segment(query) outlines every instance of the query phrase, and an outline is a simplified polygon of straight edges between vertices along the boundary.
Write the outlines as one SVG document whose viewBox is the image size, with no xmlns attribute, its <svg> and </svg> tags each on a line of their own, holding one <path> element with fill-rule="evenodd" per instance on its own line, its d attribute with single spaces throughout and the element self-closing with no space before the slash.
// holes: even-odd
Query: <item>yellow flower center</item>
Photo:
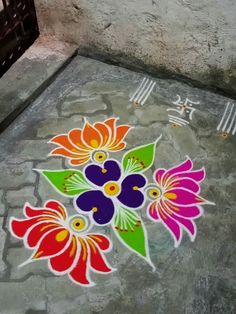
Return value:
<svg viewBox="0 0 236 314">
<path fill-rule="evenodd" d="M 93 155 L 94 162 L 95 161 L 100 163 L 103 162 L 107 159 L 107 153 L 104 151 L 96 151 Z"/>
<path fill-rule="evenodd" d="M 76 218 L 74 219 L 73 219 L 71 224 L 73 228 L 75 231 L 79 231 L 83 230 L 86 226 L 86 223 L 84 219 L 80 218 Z"/>
<path fill-rule="evenodd" d="M 155 187 L 152 187 L 148 189 L 147 192 L 148 196 L 152 199 L 155 200 L 159 198 L 161 194 L 161 192 L 159 188 Z"/>
<path fill-rule="evenodd" d="M 110 182 L 106 184 L 105 184 L 104 188 L 104 192 L 108 195 L 110 196 L 114 196 L 120 193 L 120 189 L 119 185 L 115 182 Z"/>
</svg>

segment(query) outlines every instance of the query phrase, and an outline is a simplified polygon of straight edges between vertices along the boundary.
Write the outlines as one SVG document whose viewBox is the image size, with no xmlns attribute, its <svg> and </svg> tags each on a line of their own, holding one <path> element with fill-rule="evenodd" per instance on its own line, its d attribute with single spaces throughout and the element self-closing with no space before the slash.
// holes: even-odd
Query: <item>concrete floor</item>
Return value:
<svg viewBox="0 0 236 314">
<path fill-rule="evenodd" d="M 236 169 L 236 136 L 229 136 L 226 140 L 216 129 L 225 110 L 225 106 L 230 99 L 171 80 L 152 79 L 156 82 L 155 88 L 143 107 L 135 108 L 128 100 L 143 78 L 142 74 L 89 59 L 77 56 L 44 92 L 0 135 L 0 167 L 1 171 L 0 186 L 0 239 L 0 314 L 7 314 L 78 314 L 110 313 L 123 314 L 137 313 L 156 314 L 232 314 L 236 312 L 236 280 L 235 276 L 236 262 L 236 234 L 235 230 L 236 216 L 236 195 L 235 191 Z M 107 226 L 106 231 L 113 241 L 114 249 L 109 255 L 109 261 L 118 271 L 106 276 L 95 275 L 96 287 L 82 288 L 69 281 L 67 276 L 55 277 L 49 272 L 45 261 L 34 263 L 19 269 L 18 266 L 29 257 L 30 252 L 25 249 L 22 242 L 10 236 L 8 229 L 10 216 L 22 217 L 22 207 L 26 201 L 36 206 L 40 206 L 48 199 L 56 199 L 71 208 L 72 202 L 55 192 L 32 168 L 47 169 L 59 169 L 69 167 L 61 157 L 53 158 L 47 156 L 53 146 L 46 143 L 54 136 L 82 126 L 84 116 L 92 122 L 102 121 L 111 116 L 120 117 L 120 124 L 127 123 L 135 127 L 127 137 L 128 145 L 127 149 L 154 141 L 162 133 L 163 137 L 157 147 L 155 168 L 169 168 L 183 161 L 187 155 L 193 159 L 196 169 L 205 166 L 207 175 L 202 187 L 202 196 L 216 203 L 216 206 L 205 206 L 205 215 L 197 220 L 198 234 L 193 244 L 185 234 L 182 242 L 178 249 L 174 248 L 173 241 L 169 234 L 162 225 L 153 223 L 146 219 L 145 210 L 140 211 L 148 230 L 151 258 L 157 269 L 154 273 L 149 265 L 118 242 Z M 177 94 L 183 99 L 188 98 L 201 104 L 195 105 L 196 110 L 189 125 L 175 128 L 169 123 L 167 109 L 172 107 Z M 122 154 L 117 152 L 116 157 L 121 158 Z"/>
</svg>

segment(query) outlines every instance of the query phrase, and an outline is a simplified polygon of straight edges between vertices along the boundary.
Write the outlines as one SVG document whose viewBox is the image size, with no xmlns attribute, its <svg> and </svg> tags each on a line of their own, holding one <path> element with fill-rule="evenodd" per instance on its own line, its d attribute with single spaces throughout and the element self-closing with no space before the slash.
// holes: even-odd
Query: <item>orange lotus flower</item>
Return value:
<svg viewBox="0 0 236 314">
<path fill-rule="evenodd" d="M 104 162 L 108 157 L 108 152 L 114 152 L 122 150 L 126 147 L 126 143 L 123 141 L 125 136 L 132 127 L 125 125 L 116 126 L 117 119 L 112 118 L 102 122 L 97 122 L 92 125 L 86 121 L 83 129 L 73 129 L 67 134 L 61 134 L 56 136 L 49 141 L 61 147 L 59 147 L 53 150 L 49 155 L 58 156 L 62 156 L 68 158 L 71 165 L 81 165 L 87 162 L 92 158 L 95 162 Z"/>
</svg>

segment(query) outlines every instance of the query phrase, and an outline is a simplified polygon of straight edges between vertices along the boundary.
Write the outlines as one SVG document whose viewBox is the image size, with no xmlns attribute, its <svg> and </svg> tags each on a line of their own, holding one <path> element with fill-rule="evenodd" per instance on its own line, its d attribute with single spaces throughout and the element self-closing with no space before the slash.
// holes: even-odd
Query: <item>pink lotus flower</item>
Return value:
<svg viewBox="0 0 236 314">
<path fill-rule="evenodd" d="M 197 231 L 196 225 L 194 219 L 199 218 L 203 213 L 202 204 L 213 204 L 200 196 L 200 183 L 205 179 L 205 169 L 203 168 L 199 170 L 192 170 L 193 166 L 192 160 L 188 158 L 186 161 L 179 165 L 168 170 L 160 168 L 154 174 L 154 179 L 156 184 L 152 185 L 147 188 L 147 192 L 148 198 L 152 201 L 147 210 L 147 214 L 150 219 L 156 222 L 161 222 L 173 236 L 175 242 L 175 246 L 177 248 L 181 241 L 183 228 L 187 232 L 190 237 L 191 241 L 194 241 Z"/>
</svg>

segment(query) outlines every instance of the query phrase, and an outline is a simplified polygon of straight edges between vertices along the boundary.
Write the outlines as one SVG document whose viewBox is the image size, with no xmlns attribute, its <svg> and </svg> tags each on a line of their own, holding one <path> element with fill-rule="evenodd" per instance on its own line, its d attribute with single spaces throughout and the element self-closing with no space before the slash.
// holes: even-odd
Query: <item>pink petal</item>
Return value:
<svg viewBox="0 0 236 314">
<path fill-rule="evenodd" d="M 205 176 L 205 170 L 203 167 L 202 169 L 188 172 L 184 172 L 177 175 L 179 176 L 176 177 L 181 178 L 189 178 L 197 182 L 202 182 L 204 180 Z M 175 176 L 174 176 L 170 179 L 175 179 Z"/>
<path fill-rule="evenodd" d="M 172 214 L 172 218 L 180 223 L 184 228 L 187 232 L 190 237 L 190 238 L 193 242 L 196 236 L 197 230 L 195 223 L 190 220 L 186 219 L 185 219 L 174 214 Z"/>
<path fill-rule="evenodd" d="M 166 198 L 174 204 L 181 205 L 193 205 L 206 203 L 206 200 L 204 199 L 200 196 L 187 190 L 180 188 L 174 188 L 176 189 L 171 189 L 165 192 L 164 195 Z"/>
<path fill-rule="evenodd" d="M 169 184 L 168 188 L 184 188 L 193 192 L 194 193 L 199 193 L 200 189 L 200 187 L 196 182 L 191 179 L 185 178 L 176 178 L 179 176 L 176 176 L 174 181 L 171 181 L 170 186 Z"/>
<path fill-rule="evenodd" d="M 157 202 L 153 202 L 153 204 L 152 202 L 148 208 L 148 214 L 149 218 L 155 221 L 158 221 L 160 219 L 157 208 Z"/>
<path fill-rule="evenodd" d="M 160 169 L 157 169 L 154 175 L 154 179 L 157 180 L 155 181 L 161 185 L 161 180 L 163 175 L 167 170 L 162 168 L 158 168 Z"/>
<path fill-rule="evenodd" d="M 170 232 L 174 239 L 175 243 L 175 247 L 176 247 L 180 244 L 182 236 L 182 231 L 178 223 L 167 214 L 161 210 L 161 212 L 159 212 L 160 218 L 163 224 L 169 232 Z"/>
<path fill-rule="evenodd" d="M 178 216 L 194 219 L 200 217 L 203 213 L 203 211 L 201 207 L 199 206 L 184 206 L 176 205 L 176 206 L 171 203 L 167 201 L 165 201 L 165 206 L 169 208 L 168 209 Z"/>
<path fill-rule="evenodd" d="M 187 160 L 183 162 L 183 163 L 179 165 L 169 169 L 166 173 L 165 175 L 165 179 L 166 181 L 167 177 L 169 177 L 174 174 L 188 171 L 192 169 L 193 165 L 192 161 L 189 159 L 187 159 Z"/>
</svg>

